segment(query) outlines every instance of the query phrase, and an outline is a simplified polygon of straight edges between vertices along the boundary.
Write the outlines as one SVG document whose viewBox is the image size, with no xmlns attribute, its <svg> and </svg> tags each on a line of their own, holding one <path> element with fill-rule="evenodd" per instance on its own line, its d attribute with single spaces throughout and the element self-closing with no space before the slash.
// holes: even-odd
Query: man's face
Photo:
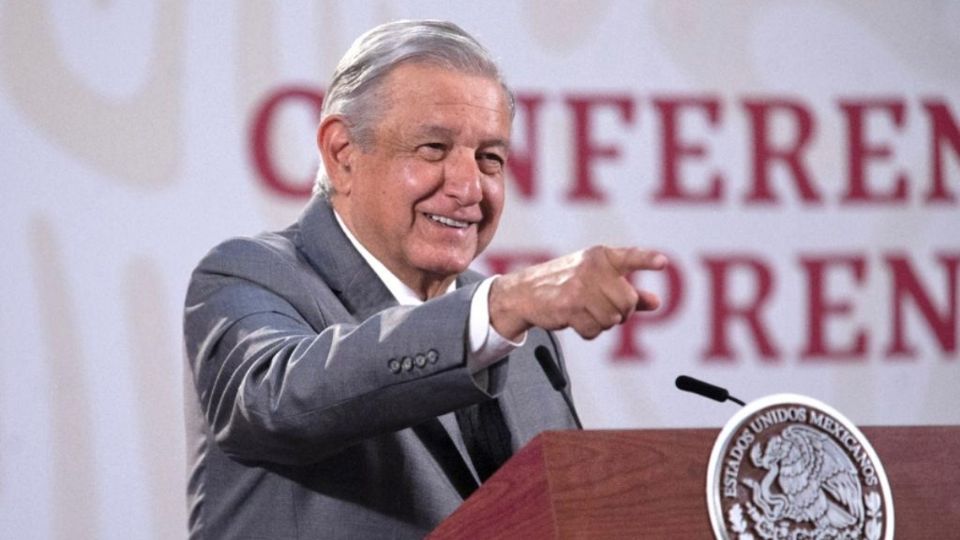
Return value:
<svg viewBox="0 0 960 540">
<path fill-rule="evenodd" d="M 461 273 L 490 242 L 497 227 L 504 203 L 504 170 L 510 133 L 510 119 L 507 96 L 499 83 L 488 78 L 457 73 L 429 65 L 407 64 L 395 68 L 386 78 L 381 89 L 383 110 L 371 148 L 355 150 L 346 182 L 338 186 L 333 204 L 362 244 L 403 281 L 420 293 L 429 284 Z"/>
</svg>

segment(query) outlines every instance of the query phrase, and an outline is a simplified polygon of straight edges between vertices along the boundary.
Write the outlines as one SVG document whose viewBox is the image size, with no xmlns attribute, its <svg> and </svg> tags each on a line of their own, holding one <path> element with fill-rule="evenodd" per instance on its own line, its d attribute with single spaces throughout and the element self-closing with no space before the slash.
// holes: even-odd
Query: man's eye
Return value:
<svg viewBox="0 0 960 540">
<path fill-rule="evenodd" d="M 501 156 L 495 153 L 479 153 L 477 159 L 482 171 L 488 174 L 498 173 L 503 167 L 505 163 L 505 159 Z"/>
<path fill-rule="evenodd" d="M 417 152 L 420 157 L 429 161 L 437 161 L 443 159 L 446 153 L 446 146 L 442 143 L 429 143 L 418 146 Z"/>
</svg>

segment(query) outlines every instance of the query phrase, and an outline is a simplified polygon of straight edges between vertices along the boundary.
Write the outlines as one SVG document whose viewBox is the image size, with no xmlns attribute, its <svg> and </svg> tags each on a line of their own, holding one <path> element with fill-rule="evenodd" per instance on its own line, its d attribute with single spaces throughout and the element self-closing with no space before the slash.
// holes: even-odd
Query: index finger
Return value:
<svg viewBox="0 0 960 540">
<path fill-rule="evenodd" d="M 667 266 L 669 262 L 666 256 L 659 252 L 654 250 L 648 250 L 632 247 L 624 248 L 606 248 L 606 254 L 608 259 L 617 272 L 623 275 L 636 270 L 660 270 Z"/>
</svg>

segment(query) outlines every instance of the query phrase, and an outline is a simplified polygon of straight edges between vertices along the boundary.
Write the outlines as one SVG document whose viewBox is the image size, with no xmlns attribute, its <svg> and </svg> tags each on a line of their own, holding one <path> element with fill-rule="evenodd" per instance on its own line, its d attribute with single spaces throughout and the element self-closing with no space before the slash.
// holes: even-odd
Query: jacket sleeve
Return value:
<svg viewBox="0 0 960 540">
<path fill-rule="evenodd" d="M 502 390 L 506 371 L 506 361 L 491 367 L 489 388 L 480 388 L 465 366 L 467 321 L 470 302 L 475 286 L 467 286 L 416 307 L 391 307 L 362 321 L 334 323 L 317 329 L 283 296 L 252 280 L 203 269 L 203 265 L 193 274 L 185 314 L 185 338 L 187 354 L 204 416 L 222 450 L 235 459 L 290 464 L 314 463 L 361 440 L 405 428 L 495 395 Z"/>
</svg>

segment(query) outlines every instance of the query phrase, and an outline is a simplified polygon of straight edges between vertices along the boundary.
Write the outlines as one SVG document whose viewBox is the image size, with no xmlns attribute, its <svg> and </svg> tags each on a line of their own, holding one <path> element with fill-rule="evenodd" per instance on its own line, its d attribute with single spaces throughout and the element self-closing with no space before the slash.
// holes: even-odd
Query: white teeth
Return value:
<svg viewBox="0 0 960 540">
<path fill-rule="evenodd" d="M 458 228 L 465 228 L 469 226 L 469 222 L 460 221 L 445 217 L 431 214 L 427 214 L 431 219 L 447 226 Z"/>
</svg>

